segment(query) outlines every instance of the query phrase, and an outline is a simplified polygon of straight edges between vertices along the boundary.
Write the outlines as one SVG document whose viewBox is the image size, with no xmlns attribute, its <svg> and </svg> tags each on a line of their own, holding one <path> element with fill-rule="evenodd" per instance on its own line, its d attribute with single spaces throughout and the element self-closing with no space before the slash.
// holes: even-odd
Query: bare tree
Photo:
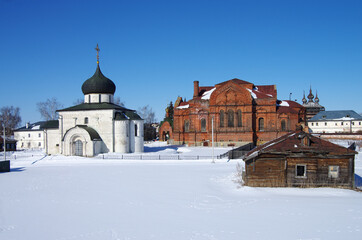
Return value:
<svg viewBox="0 0 362 240">
<path fill-rule="evenodd" d="M 84 103 L 84 99 L 82 98 L 77 98 L 73 103 L 73 105 L 78 105 Z"/>
<path fill-rule="evenodd" d="M 21 110 L 17 107 L 9 106 L 11 107 L 5 106 L 7 107 L 2 107 L 0 110 L 0 124 L 1 136 L 3 132 L 3 125 L 5 125 L 5 127 L 6 135 L 9 136 L 13 134 L 13 130 L 19 126 L 21 122 L 20 111 Z"/>
<path fill-rule="evenodd" d="M 58 113 L 55 111 L 63 107 L 64 106 L 60 103 L 59 103 L 57 99 L 53 97 L 53 98 L 47 100 L 43 102 L 38 102 L 37 104 L 37 108 L 43 119 L 48 120 L 54 120 L 58 118 Z"/>
<path fill-rule="evenodd" d="M 125 105 L 126 104 L 122 101 L 121 101 L 120 97 L 115 97 L 114 100 L 114 104 L 124 107 Z"/>
<path fill-rule="evenodd" d="M 156 121 L 155 114 L 152 109 L 149 105 L 147 105 L 143 107 L 138 109 L 137 113 L 139 114 L 142 119 L 144 119 L 145 123 L 155 123 Z"/>
</svg>

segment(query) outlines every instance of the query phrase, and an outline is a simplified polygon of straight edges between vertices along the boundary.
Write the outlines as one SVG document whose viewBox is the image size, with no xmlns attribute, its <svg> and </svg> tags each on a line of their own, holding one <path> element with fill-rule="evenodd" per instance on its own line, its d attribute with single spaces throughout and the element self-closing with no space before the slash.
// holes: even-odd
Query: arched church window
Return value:
<svg viewBox="0 0 362 240">
<path fill-rule="evenodd" d="M 224 127 L 224 111 L 222 110 L 220 110 L 220 127 Z"/>
<path fill-rule="evenodd" d="M 135 136 L 138 136 L 138 126 L 139 125 L 135 124 Z"/>
<path fill-rule="evenodd" d="M 259 131 L 264 131 L 264 118 L 259 118 Z"/>
<path fill-rule="evenodd" d="M 189 121 L 187 120 L 185 120 L 184 124 L 184 128 L 185 132 L 189 132 Z"/>
<path fill-rule="evenodd" d="M 88 124 L 88 117 L 85 117 L 84 120 L 84 124 Z"/>
<path fill-rule="evenodd" d="M 281 131 L 286 131 L 286 121 L 283 119 L 281 122 Z"/>
<path fill-rule="evenodd" d="M 242 114 L 241 110 L 238 110 L 237 113 L 237 125 L 238 127 L 242 127 Z"/>
<path fill-rule="evenodd" d="M 201 130 L 202 132 L 206 132 L 206 119 L 202 118 L 204 119 L 201 119 Z"/>
<path fill-rule="evenodd" d="M 234 127 L 234 112 L 231 110 L 229 110 L 228 113 L 228 127 Z"/>
<path fill-rule="evenodd" d="M 99 99 L 99 103 L 101 103 L 101 94 L 98 95 Z"/>
</svg>

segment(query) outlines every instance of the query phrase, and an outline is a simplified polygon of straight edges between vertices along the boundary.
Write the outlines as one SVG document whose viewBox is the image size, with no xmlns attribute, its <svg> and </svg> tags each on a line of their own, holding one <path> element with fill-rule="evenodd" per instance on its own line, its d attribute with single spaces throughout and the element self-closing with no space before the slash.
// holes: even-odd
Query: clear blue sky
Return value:
<svg viewBox="0 0 362 240">
<path fill-rule="evenodd" d="M 193 95 L 193 80 L 199 80 L 201 86 L 210 86 L 234 78 L 239 78 L 258 85 L 277 84 L 279 100 L 288 99 L 290 94 L 300 102 L 304 91 L 308 91 L 311 84 L 314 95 L 317 89 L 320 102 L 328 110 L 340 110 L 351 109 L 362 113 L 362 1 L 356 0 L 335 1 L 299 0 L 275 1 L 215 1 L 211 0 L 149 1 L 132 0 L 106 1 L 38 1 L 0 0 L 0 66 L 1 74 L 0 107 L 11 105 L 20 107 L 23 122 L 41 120 L 36 108 L 36 102 L 55 97 L 66 107 L 71 106 L 76 99 L 82 97 L 81 84 L 93 74 L 96 68 L 96 43 L 100 46 L 100 61 L 102 72 L 116 84 L 117 88 L 115 95 L 120 97 L 128 108 L 135 109 L 149 104 L 156 113 L 157 120 L 163 120 L 164 110 L 170 101 L 175 101 L 178 95 L 189 100 Z"/>
</svg>

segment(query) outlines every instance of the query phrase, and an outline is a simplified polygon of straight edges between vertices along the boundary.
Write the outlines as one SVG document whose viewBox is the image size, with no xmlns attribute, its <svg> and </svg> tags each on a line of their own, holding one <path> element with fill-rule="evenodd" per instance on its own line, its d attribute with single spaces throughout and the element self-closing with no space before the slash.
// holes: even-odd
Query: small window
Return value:
<svg viewBox="0 0 362 240">
<path fill-rule="evenodd" d="M 361 122 L 359 122 L 359 125 L 361 125 Z"/>
<path fill-rule="evenodd" d="M 264 118 L 259 118 L 259 131 L 264 131 Z"/>
<path fill-rule="evenodd" d="M 296 165 L 296 177 L 299 178 L 306 178 L 306 165 Z"/>
<path fill-rule="evenodd" d="M 88 103 L 91 103 L 91 97 L 92 96 L 88 95 Z"/>
<path fill-rule="evenodd" d="M 329 166 L 328 177 L 331 178 L 338 178 L 339 176 L 339 166 Z"/>
<path fill-rule="evenodd" d="M 282 120 L 281 123 L 281 131 L 286 131 L 286 124 L 285 120 Z"/>
<path fill-rule="evenodd" d="M 38 146 L 40 147 L 41 146 L 41 142 L 38 142 Z"/>
<path fill-rule="evenodd" d="M 98 95 L 99 99 L 99 103 L 101 103 L 101 94 Z"/>
<path fill-rule="evenodd" d="M 316 126 L 318 126 L 318 123 L 316 123 Z"/>
<path fill-rule="evenodd" d="M 187 120 L 185 120 L 184 124 L 184 128 L 185 132 L 189 132 L 189 121 Z"/>
<path fill-rule="evenodd" d="M 341 125 L 344 125 L 344 122 L 341 122 Z"/>
<path fill-rule="evenodd" d="M 325 122 L 325 126 L 327 126 L 327 122 Z"/>
<path fill-rule="evenodd" d="M 238 127 L 242 127 L 242 114 L 241 110 L 238 110 L 237 113 L 237 125 Z"/>
<path fill-rule="evenodd" d="M 204 119 L 201 119 L 201 130 L 202 132 L 206 132 L 206 119 L 202 118 Z"/>
<path fill-rule="evenodd" d="M 234 127 L 234 112 L 231 110 L 229 110 L 227 116 L 228 114 L 228 127 Z"/>
<path fill-rule="evenodd" d="M 85 117 L 84 120 L 84 124 L 88 124 L 88 117 Z"/>
<path fill-rule="evenodd" d="M 30 138 L 30 134 L 28 134 L 29 139 Z"/>
<path fill-rule="evenodd" d="M 314 123 L 311 123 L 311 126 L 314 126 Z"/>
<path fill-rule="evenodd" d="M 220 112 L 220 127 L 224 127 L 224 112 L 222 109 Z"/>
<path fill-rule="evenodd" d="M 335 123 L 335 126 L 337 126 L 337 123 Z"/>
<path fill-rule="evenodd" d="M 138 136 L 138 127 L 136 123 L 135 126 L 135 136 Z"/>
<path fill-rule="evenodd" d="M 40 134 L 39 132 L 38 137 L 41 137 L 41 133 Z"/>
<path fill-rule="evenodd" d="M 352 124 L 353 125 L 355 125 L 353 121 Z"/>
</svg>

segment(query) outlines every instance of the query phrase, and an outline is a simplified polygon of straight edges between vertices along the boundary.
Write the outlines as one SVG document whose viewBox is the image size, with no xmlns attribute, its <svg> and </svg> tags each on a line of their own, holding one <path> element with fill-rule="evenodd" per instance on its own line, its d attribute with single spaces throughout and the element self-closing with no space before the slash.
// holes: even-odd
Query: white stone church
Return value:
<svg viewBox="0 0 362 240">
<path fill-rule="evenodd" d="M 100 153 L 116 152 L 121 153 L 143 152 L 144 148 L 144 122 L 136 112 L 118 105 L 114 104 L 114 95 L 116 88 L 115 84 L 109 79 L 102 74 L 99 65 L 99 61 L 97 61 L 97 69 L 93 76 L 84 82 L 82 86 L 82 90 L 84 94 L 84 103 L 56 111 L 60 114 L 56 124 L 52 124 L 48 128 L 44 126 L 44 147 L 47 154 L 57 154 L 83 156 L 94 156 Z"/>
</svg>

